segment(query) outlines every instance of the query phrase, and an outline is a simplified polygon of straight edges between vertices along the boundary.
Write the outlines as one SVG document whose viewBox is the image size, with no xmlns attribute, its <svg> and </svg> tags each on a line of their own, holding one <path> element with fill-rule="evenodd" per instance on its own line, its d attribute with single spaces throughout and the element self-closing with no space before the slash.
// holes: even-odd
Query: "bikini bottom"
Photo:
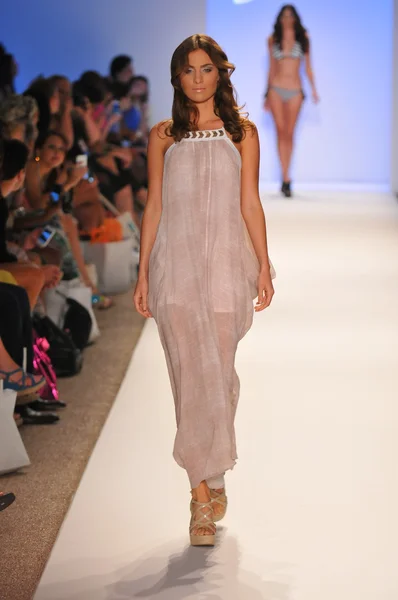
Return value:
<svg viewBox="0 0 398 600">
<path fill-rule="evenodd" d="M 274 90 L 280 97 L 284 103 L 288 102 L 290 100 L 300 94 L 302 95 L 303 99 L 305 99 L 305 95 L 301 89 L 290 89 L 274 86 L 270 86 L 269 90 Z"/>
</svg>

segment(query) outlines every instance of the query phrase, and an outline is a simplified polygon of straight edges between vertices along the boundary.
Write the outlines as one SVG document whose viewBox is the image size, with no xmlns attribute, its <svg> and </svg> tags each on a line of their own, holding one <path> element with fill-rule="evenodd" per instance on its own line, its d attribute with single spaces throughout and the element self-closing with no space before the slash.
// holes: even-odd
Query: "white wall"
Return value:
<svg viewBox="0 0 398 600">
<path fill-rule="evenodd" d="M 297 182 L 309 182 L 316 185 L 356 184 L 378 186 L 389 185 L 390 179 L 392 37 L 393 0 L 321 0 L 300 0 L 297 5 L 304 24 L 309 30 L 313 48 L 313 65 L 321 101 L 320 106 L 314 106 L 309 97 L 305 102 L 299 124 L 293 170 L 293 179 Z M 267 182 L 278 180 L 280 176 L 276 150 L 273 124 L 270 117 L 263 114 L 262 103 L 268 65 L 265 41 L 272 30 L 276 15 L 283 3 L 279 0 L 255 0 L 239 5 L 230 0 L 208 0 L 207 30 L 224 48 L 237 67 L 234 78 L 241 102 L 246 103 L 253 119 L 259 125 L 262 147 L 262 179 Z M 309 91 L 307 81 L 304 90 Z"/>
<path fill-rule="evenodd" d="M 398 0 L 394 0 L 394 36 L 393 57 L 394 55 L 393 64 L 393 87 L 392 92 L 393 96 L 392 125 L 392 141 L 391 148 L 392 146 L 391 159 L 391 185 L 392 191 L 398 194 Z"/>
<path fill-rule="evenodd" d="M 134 56 L 137 73 L 147 75 L 151 81 L 152 97 L 152 118 L 154 122 L 170 116 L 172 97 L 169 70 L 171 55 L 179 43 L 192 34 L 205 31 L 206 17 L 206 0 L 115 0 L 111 2 L 102 0 L 69 0 L 65 3 L 52 0 L 13 0 L 0 8 L 1 40 L 15 56 L 20 65 L 20 74 L 17 81 L 18 91 L 23 91 L 31 79 L 41 72 L 46 76 L 60 72 L 75 80 L 84 70 L 92 69 L 107 73 L 110 60 L 117 54 L 124 53 Z"/>
</svg>

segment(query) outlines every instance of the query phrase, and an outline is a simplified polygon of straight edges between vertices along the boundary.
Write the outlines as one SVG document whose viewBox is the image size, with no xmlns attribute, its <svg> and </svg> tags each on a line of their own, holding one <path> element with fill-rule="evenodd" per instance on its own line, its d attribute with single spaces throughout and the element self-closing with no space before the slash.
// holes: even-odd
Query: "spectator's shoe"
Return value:
<svg viewBox="0 0 398 600">
<path fill-rule="evenodd" d="M 98 294 L 93 294 L 92 297 L 92 306 L 96 308 L 102 309 L 102 310 L 111 308 L 113 305 L 113 300 L 110 298 L 106 296 Z"/>
<path fill-rule="evenodd" d="M 18 412 L 22 418 L 24 425 L 38 425 L 53 424 L 59 421 L 59 416 L 53 413 L 49 412 L 39 412 L 32 409 L 28 406 L 18 406 Z"/>
<path fill-rule="evenodd" d="M 9 507 L 15 500 L 15 496 L 13 493 L 9 493 L 5 494 L 1 492 L 0 493 L 0 511 L 1 511 Z"/>
<path fill-rule="evenodd" d="M 21 367 L 12 371 L 8 371 L 0 370 L 0 378 L 3 379 L 3 389 L 10 389 L 17 392 L 17 398 L 29 396 L 43 388 L 46 384 L 45 378 L 38 375 L 32 375 L 25 372 Z M 15 380 L 10 378 L 19 374 L 19 377 Z"/>
<path fill-rule="evenodd" d="M 29 403 L 29 407 L 35 411 L 51 411 L 66 407 L 66 403 L 62 401 L 56 400 L 47 400 L 39 398 L 39 399 Z"/>
</svg>

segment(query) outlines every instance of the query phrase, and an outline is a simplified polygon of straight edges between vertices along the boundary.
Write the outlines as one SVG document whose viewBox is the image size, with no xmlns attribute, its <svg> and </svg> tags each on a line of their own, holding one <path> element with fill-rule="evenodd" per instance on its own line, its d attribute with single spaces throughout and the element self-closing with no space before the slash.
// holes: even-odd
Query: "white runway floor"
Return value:
<svg viewBox="0 0 398 600">
<path fill-rule="evenodd" d="M 218 544 L 214 550 L 188 547 L 189 489 L 185 473 L 174 462 L 171 455 L 175 431 L 174 411 L 165 363 L 154 322 L 148 322 L 114 406 L 92 456 L 41 581 L 35 600 L 127 600 L 131 598 L 174 600 L 398 600 L 398 205 L 392 196 L 372 194 L 332 194 L 312 192 L 290 201 L 265 197 L 271 255 L 278 273 L 273 307 L 255 317 L 254 326 L 240 346 L 236 365 L 243 387 L 236 422 L 239 456 L 238 466 L 226 477 L 231 508 L 218 530 Z"/>
</svg>

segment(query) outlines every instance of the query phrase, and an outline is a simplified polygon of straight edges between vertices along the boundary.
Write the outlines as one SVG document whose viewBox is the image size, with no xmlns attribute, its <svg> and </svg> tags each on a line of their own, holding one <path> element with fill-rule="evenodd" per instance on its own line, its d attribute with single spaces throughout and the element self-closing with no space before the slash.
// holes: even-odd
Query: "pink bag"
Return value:
<svg viewBox="0 0 398 600">
<path fill-rule="evenodd" d="M 33 349 L 34 353 L 33 362 L 35 374 L 38 374 L 44 377 L 46 381 L 46 386 L 40 391 L 40 397 L 45 400 L 59 400 L 59 393 L 57 387 L 57 378 L 50 359 L 47 353 L 49 348 L 49 344 L 46 338 L 37 337 L 34 333 L 34 338 Z"/>
</svg>

